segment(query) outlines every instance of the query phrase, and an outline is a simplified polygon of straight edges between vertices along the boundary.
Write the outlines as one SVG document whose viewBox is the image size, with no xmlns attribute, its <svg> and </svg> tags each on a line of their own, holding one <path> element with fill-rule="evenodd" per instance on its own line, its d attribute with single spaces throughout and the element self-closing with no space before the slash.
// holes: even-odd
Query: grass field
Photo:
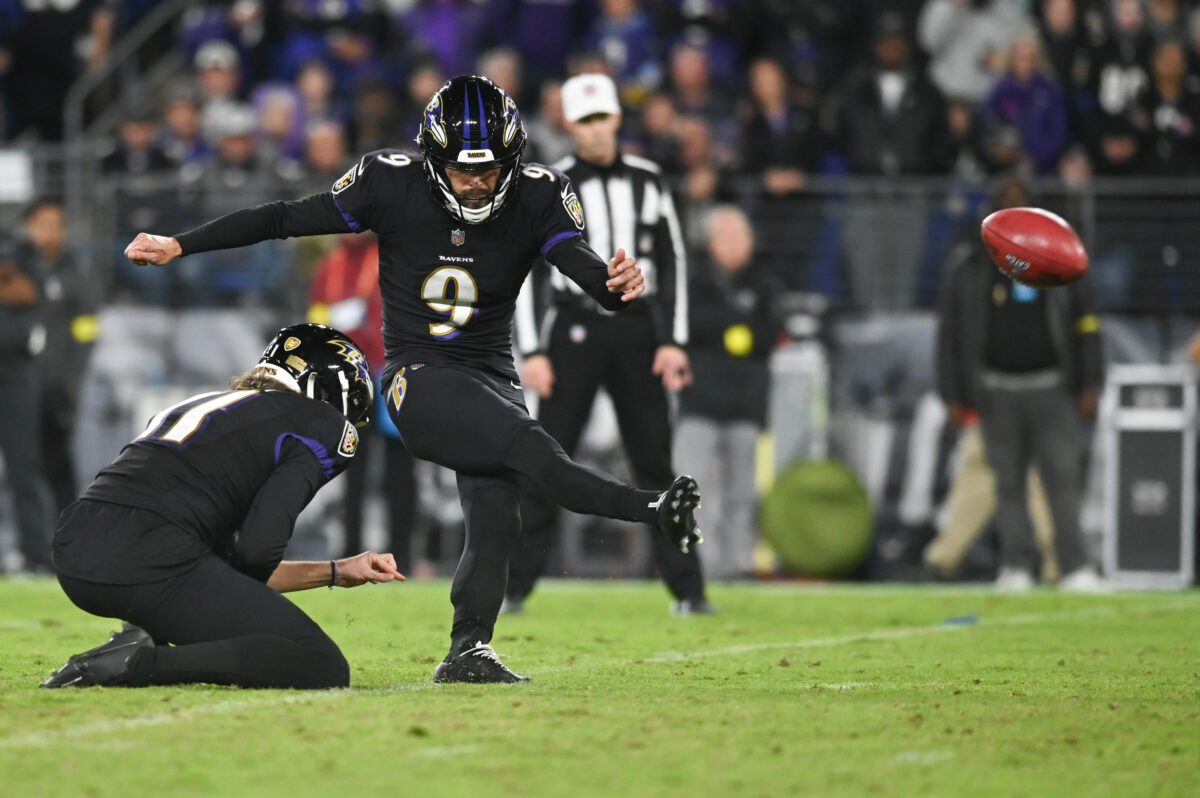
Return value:
<svg viewBox="0 0 1200 798">
<path fill-rule="evenodd" d="M 210 687 L 41 691 L 35 686 L 67 657 L 104 640 L 114 624 L 71 607 L 52 580 L 0 581 L 0 796 L 369 795 L 494 796 L 1192 796 L 1200 794 L 1200 592 L 1083 597 L 1044 592 L 1009 597 L 971 588 L 744 586 L 713 589 L 720 617 L 669 618 L 660 584 L 549 583 L 534 597 L 521 617 L 503 618 L 494 644 L 512 667 L 536 679 L 530 686 L 432 686 L 431 671 L 444 652 L 449 606 L 445 581 L 295 594 L 342 647 L 352 666 L 353 689 L 327 692 L 244 691 Z"/>
</svg>

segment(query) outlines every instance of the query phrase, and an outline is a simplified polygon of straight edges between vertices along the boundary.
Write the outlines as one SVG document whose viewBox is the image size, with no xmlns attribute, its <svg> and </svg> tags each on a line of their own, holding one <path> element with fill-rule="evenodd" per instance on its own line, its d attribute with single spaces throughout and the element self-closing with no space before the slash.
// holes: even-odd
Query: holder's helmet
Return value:
<svg viewBox="0 0 1200 798">
<path fill-rule="evenodd" d="M 366 357 L 350 337 L 333 328 L 313 323 L 305 323 L 283 327 L 266 346 L 258 365 L 268 370 L 277 379 L 302 394 L 329 404 L 347 417 L 350 422 L 360 427 L 368 423 L 374 396 L 374 383 Z"/>
<path fill-rule="evenodd" d="M 503 90 L 484 76 L 457 76 L 448 81 L 433 95 L 425 109 L 417 141 L 424 156 L 425 167 L 432 190 L 453 217 L 468 224 L 479 224 L 497 216 L 514 192 L 519 177 L 521 156 L 527 140 L 515 101 Z M 482 197 L 469 197 L 456 194 L 446 173 L 447 168 L 464 171 L 488 171 L 499 167 L 500 174 L 492 193 Z"/>
</svg>

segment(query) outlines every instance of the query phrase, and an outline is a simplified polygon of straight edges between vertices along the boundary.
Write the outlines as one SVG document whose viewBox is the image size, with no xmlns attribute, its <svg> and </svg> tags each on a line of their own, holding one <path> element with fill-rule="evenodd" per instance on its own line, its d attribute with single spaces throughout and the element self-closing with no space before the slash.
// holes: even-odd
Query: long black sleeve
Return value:
<svg viewBox="0 0 1200 798">
<path fill-rule="evenodd" d="M 278 201 L 236 211 L 174 236 L 179 243 L 184 255 L 207 251 L 242 247 L 269 239 L 282 239 L 290 237 L 352 232 L 349 225 L 330 193 L 326 192 L 294 201 Z"/>
<path fill-rule="evenodd" d="M 606 284 L 608 277 L 607 264 L 581 237 L 576 236 L 556 244 L 546 255 L 546 260 L 578 285 L 604 308 L 611 311 L 624 310 L 629 304 L 621 300 L 621 294 L 610 292 Z"/>
<path fill-rule="evenodd" d="M 297 517 L 325 481 L 320 465 L 309 448 L 291 437 L 282 445 L 279 463 L 259 490 L 243 523 L 234 548 L 231 564 L 238 570 L 265 583 L 281 561 Z"/>
</svg>

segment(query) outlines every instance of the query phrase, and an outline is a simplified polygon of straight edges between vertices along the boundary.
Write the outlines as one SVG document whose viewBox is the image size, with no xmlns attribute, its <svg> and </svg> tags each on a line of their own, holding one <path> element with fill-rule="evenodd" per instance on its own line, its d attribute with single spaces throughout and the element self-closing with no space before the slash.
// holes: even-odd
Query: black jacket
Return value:
<svg viewBox="0 0 1200 798">
<path fill-rule="evenodd" d="M 765 425 L 769 384 L 769 358 L 781 329 L 773 304 L 774 290 L 771 283 L 763 277 L 757 264 L 752 262 L 732 276 L 708 261 L 695 271 L 689 290 L 691 299 L 690 340 L 687 348 L 693 372 L 693 384 L 680 394 L 680 414 L 700 416 L 719 421 L 746 420 Z"/>
<path fill-rule="evenodd" d="M 952 153 L 944 98 L 936 87 L 923 75 L 914 70 L 906 73 L 907 83 L 897 109 L 891 114 L 884 108 L 878 81 L 878 71 L 873 68 L 861 68 L 850 75 L 834 102 L 836 111 L 836 141 L 846 157 L 852 173 L 871 175 L 920 175 L 946 173 L 951 165 Z"/>
<path fill-rule="evenodd" d="M 951 255 L 948 275 L 940 296 L 937 341 L 937 390 L 945 402 L 977 407 L 980 394 L 980 377 L 983 369 L 985 340 L 994 266 L 980 243 L 961 244 Z M 1088 274 L 1070 285 L 1046 290 L 1047 321 L 1064 374 L 1065 384 L 1074 392 L 1088 386 L 1099 388 L 1103 380 L 1103 366 L 1096 291 Z"/>
</svg>

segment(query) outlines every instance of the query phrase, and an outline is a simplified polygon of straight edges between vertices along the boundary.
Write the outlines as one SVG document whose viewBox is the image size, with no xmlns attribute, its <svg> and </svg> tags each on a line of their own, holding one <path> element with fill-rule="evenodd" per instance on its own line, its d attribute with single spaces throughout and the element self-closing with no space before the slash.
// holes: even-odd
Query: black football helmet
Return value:
<svg viewBox="0 0 1200 798">
<path fill-rule="evenodd" d="M 433 95 L 425 109 L 417 141 L 424 156 L 427 177 L 435 194 L 454 218 L 469 224 L 478 224 L 496 217 L 514 192 L 520 171 L 520 162 L 526 139 L 515 100 L 485 76 L 457 76 L 448 81 Z M 448 166 L 465 171 L 487 171 L 497 167 L 501 170 L 494 191 L 485 197 L 465 197 L 455 193 L 446 172 Z M 463 203 L 469 200 L 484 203 L 480 208 L 469 208 Z"/>
<path fill-rule="evenodd" d="M 312 323 L 303 323 L 285 327 L 276 334 L 264 351 L 258 365 L 267 369 L 279 380 L 306 396 L 326 402 L 343 414 L 355 425 L 361 427 L 367 425 L 374 397 L 374 383 L 366 357 L 350 337 L 331 327 Z"/>
</svg>

